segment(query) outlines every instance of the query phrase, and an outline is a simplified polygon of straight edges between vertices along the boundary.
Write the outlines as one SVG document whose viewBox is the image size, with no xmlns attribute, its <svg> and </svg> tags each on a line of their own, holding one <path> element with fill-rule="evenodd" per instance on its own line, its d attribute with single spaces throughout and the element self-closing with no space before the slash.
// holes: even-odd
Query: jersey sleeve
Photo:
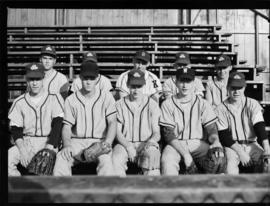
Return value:
<svg viewBox="0 0 270 206">
<path fill-rule="evenodd" d="M 66 76 L 64 75 L 62 75 L 61 82 L 60 93 L 64 92 L 68 92 L 69 88 L 70 84 L 69 86 L 69 82 Z"/>
<path fill-rule="evenodd" d="M 53 109 L 52 114 L 52 118 L 59 117 L 64 117 L 64 101 L 61 95 L 57 94 L 55 96 L 54 94 L 54 99 L 52 107 Z"/>
<path fill-rule="evenodd" d="M 74 103 L 72 105 L 72 99 L 70 97 L 73 97 L 71 96 L 69 97 L 68 97 L 65 101 L 64 106 L 64 118 L 63 123 L 66 124 L 74 125 L 76 121 L 75 110 L 73 105 Z"/>
<path fill-rule="evenodd" d="M 205 90 L 205 89 L 201 80 L 197 78 L 195 80 L 195 92 L 196 94 L 200 94 L 203 95 L 203 93 Z"/>
<path fill-rule="evenodd" d="M 111 115 L 116 113 L 115 101 L 111 93 L 107 91 L 106 93 L 106 97 L 105 99 L 106 103 L 105 106 L 106 104 L 105 114 L 106 118 L 110 116 Z"/>
<path fill-rule="evenodd" d="M 225 111 L 224 108 L 222 104 L 220 104 L 220 105 L 216 107 L 214 111 L 215 111 L 216 115 L 217 115 L 218 121 L 216 122 L 218 130 L 220 131 L 221 130 L 229 129 L 229 125 L 228 120 L 226 113 L 226 109 Z"/>
<path fill-rule="evenodd" d="M 123 111 L 123 110 L 121 102 L 123 101 L 119 100 L 116 102 L 117 119 L 117 122 L 121 124 L 124 124 Z"/>
<path fill-rule="evenodd" d="M 251 106 L 250 104 L 251 112 L 250 110 L 251 114 L 251 120 L 253 124 L 254 125 L 259 122 L 264 121 L 263 114 L 263 109 L 261 105 L 255 100 L 253 100 L 250 102 Z"/>
<path fill-rule="evenodd" d="M 75 92 L 81 89 L 82 86 L 81 81 L 79 77 L 75 78 L 77 79 L 74 79 L 71 85 L 71 89 L 69 89 L 73 92 Z"/>
<path fill-rule="evenodd" d="M 152 74 L 151 73 L 151 78 L 152 84 L 151 88 L 153 88 L 150 90 L 153 90 L 149 93 L 154 94 L 158 92 L 161 92 L 162 91 L 162 87 L 161 83 L 159 79 L 156 75 Z"/>
<path fill-rule="evenodd" d="M 104 91 L 109 91 L 113 88 L 111 83 L 109 79 L 105 77 L 104 76 L 102 83 L 101 81 L 100 89 Z"/>
<path fill-rule="evenodd" d="M 206 100 L 202 99 L 201 99 L 203 102 L 202 113 L 201 118 L 203 127 L 207 126 L 217 121 L 218 120 L 216 115 L 211 105 Z"/>
<path fill-rule="evenodd" d="M 173 109 L 171 105 L 169 100 L 171 99 L 168 99 L 166 100 L 162 103 L 161 110 L 161 114 L 159 124 L 163 126 L 173 127 L 174 128 L 176 124 L 175 123 L 173 119 Z"/>
<path fill-rule="evenodd" d="M 121 91 L 122 92 L 127 93 L 125 94 L 129 94 L 129 90 L 126 84 L 127 82 L 127 75 L 124 75 L 127 73 L 122 73 L 124 74 L 121 74 L 117 80 L 116 85 L 116 89 Z"/>
<path fill-rule="evenodd" d="M 168 78 L 167 80 L 165 80 L 162 86 L 163 90 L 163 92 L 165 92 L 169 94 L 172 94 L 172 91 L 169 80 Z"/>
<path fill-rule="evenodd" d="M 14 101 L 10 110 L 8 114 L 8 118 L 12 124 L 17 126 L 19 127 L 23 127 L 24 125 L 24 121 L 22 113 L 19 102 L 15 101 Z"/>
</svg>

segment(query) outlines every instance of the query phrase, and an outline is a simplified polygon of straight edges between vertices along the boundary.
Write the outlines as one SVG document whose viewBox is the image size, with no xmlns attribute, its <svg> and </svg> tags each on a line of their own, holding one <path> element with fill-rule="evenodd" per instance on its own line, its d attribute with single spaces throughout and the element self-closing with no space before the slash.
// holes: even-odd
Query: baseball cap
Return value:
<svg viewBox="0 0 270 206">
<path fill-rule="evenodd" d="M 187 68 L 182 68 L 177 70 L 176 73 L 176 79 L 179 80 L 189 80 L 191 81 L 195 79 L 195 71 L 193 69 L 189 68 L 185 67 Z"/>
<path fill-rule="evenodd" d="M 41 55 L 48 55 L 53 57 L 56 58 L 56 53 L 55 48 L 49 45 L 47 45 L 41 48 Z"/>
<path fill-rule="evenodd" d="M 26 78 L 44 78 L 45 73 L 45 69 L 43 65 L 39 63 L 30 63 L 25 66 L 26 72 Z"/>
<path fill-rule="evenodd" d="M 95 52 L 91 51 L 87 51 L 87 52 L 83 54 L 83 61 L 90 61 L 98 63 L 97 62 L 97 56 Z"/>
<path fill-rule="evenodd" d="M 189 54 L 188 54 L 184 52 L 178 52 L 180 53 L 176 53 L 176 59 L 175 64 L 179 64 L 186 65 L 190 64 L 190 58 Z"/>
<path fill-rule="evenodd" d="M 233 72 L 229 75 L 228 84 L 227 82 L 228 86 L 232 87 L 236 87 L 241 88 L 246 86 L 246 83 L 244 74 L 240 72 Z"/>
<path fill-rule="evenodd" d="M 81 65 L 80 75 L 84 77 L 96 77 L 94 78 L 98 77 L 99 73 L 99 69 L 97 64 L 94 62 L 88 61 L 84 61 Z"/>
<path fill-rule="evenodd" d="M 142 70 L 133 69 L 128 72 L 128 76 L 127 85 L 135 85 L 142 86 L 146 83 L 145 78 L 145 76 L 144 72 L 140 71 Z"/>
<path fill-rule="evenodd" d="M 137 60 L 142 60 L 148 63 L 149 61 L 150 63 L 150 55 L 147 51 L 141 50 L 139 52 L 138 50 L 135 54 L 134 59 Z"/>
<path fill-rule="evenodd" d="M 220 68 L 220 69 L 225 68 L 229 66 L 231 66 L 231 60 L 229 56 L 225 55 L 220 55 L 217 59 L 215 65 L 215 67 Z"/>
</svg>

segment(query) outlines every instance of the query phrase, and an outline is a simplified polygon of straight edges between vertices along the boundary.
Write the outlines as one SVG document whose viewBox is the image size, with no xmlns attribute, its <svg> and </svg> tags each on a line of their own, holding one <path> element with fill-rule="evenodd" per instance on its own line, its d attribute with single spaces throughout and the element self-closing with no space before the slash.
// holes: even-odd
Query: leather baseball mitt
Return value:
<svg viewBox="0 0 270 206">
<path fill-rule="evenodd" d="M 158 143 L 154 142 L 146 142 L 142 148 L 143 149 L 139 150 L 137 158 L 137 163 L 138 167 L 148 170 L 159 169 L 160 167 L 160 159 L 161 153 L 160 155 L 159 147 Z"/>
<path fill-rule="evenodd" d="M 41 149 L 31 160 L 27 167 L 29 173 L 31 173 L 37 175 L 52 175 L 56 159 L 56 152 L 52 150 L 45 148 L 43 149 Z"/>
<path fill-rule="evenodd" d="M 106 154 L 108 154 L 112 149 L 110 144 L 103 141 L 99 142 L 96 142 L 91 145 L 87 148 L 83 150 L 81 157 L 82 161 L 88 163 L 92 162 L 96 162 L 98 157 L 101 155 Z"/>
<path fill-rule="evenodd" d="M 212 174 L 225 173 L 226 167 L 226 162 L 227 164 L 226 158 L 224 153 L 224 149 L 220 147 L 214 147 L 209 149 L 207 155 L 201 158 L 196 160 L 201 169 L 206 173 Z"/>
<path fill-rule="evenodd" d="M 270 155 L 263 155 L 262 158 L 263 169 L 263 173 L 270 173 Z"/>
</svg>

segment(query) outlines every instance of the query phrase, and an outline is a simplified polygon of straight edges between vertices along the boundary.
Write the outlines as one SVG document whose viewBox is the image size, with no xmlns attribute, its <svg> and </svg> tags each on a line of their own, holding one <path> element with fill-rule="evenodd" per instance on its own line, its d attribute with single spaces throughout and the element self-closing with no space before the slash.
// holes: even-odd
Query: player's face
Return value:
<svg viewBox="0 0 270 206">
<path fill-rule="evenodd" d="M 85 91 L 90 92 L 94 89 L 95 86 L 97 81 L 97 77 L 89 76 L 85 76 L 87 77 L 80 76 L 80 77 L 82 81 L 82 86 Z"/>
<path fill-rule="evenodd" d="M 43 85 L 43 79 L 41 78 L 29 78 L 28 80 L 27 78 L 27 82 L 29 89 L 30 87 L 30 93 L 34 95 L 35 95 L 39 94 L 42 89 Z"/>
<path fill-rule="evenodd" d="M 140 69 L 141 71 L 145 71 L 149 65 L 151 63 L 141 60 L 138 59 L 134 60 L 134 68 L 136 69 Z"/>
<path fill-rule="evenodd" d="M 182 96 L 186 96 L 191 95 L 194 91 L 194 81 L 190 80 L 177 80 L 176 83 L 177 89 L 178 87 L 179 92 Z"/>
<path fill-rule="evenodd" d="M 237 101 L 241 100 L 242 96 L 243 98 L 244 96 L 245 87 L 240 88 L 234 87 L 228 87 L 228 92 L 229 98 L 233 101 Z"/>
<path fill-rule="evenodd" d="M 231 66 L 228 66 L 228 67 L 220 69 L 217 69 L 217 77 L 221 79 L 224 79 L 229 76 L 229 72 L 231 71 Z"/>
<path fill-rule="evenodd" d="M 130 91 L 130 95 L 135 99 L 140 99 L 138 98 L 142 97 L 143 93 L 143 86 L 139 85 L 131 85 L 130 87 L 129 85 Z"/>
<path fill-rule="evenodd" d="M 41 61 L 41 62 L 44 66 L 46 70 L 48 70 L 52 69 L 56 61 L 56 59 L 51 56 L 43 55 L 42 54 Z"/>
</svg>

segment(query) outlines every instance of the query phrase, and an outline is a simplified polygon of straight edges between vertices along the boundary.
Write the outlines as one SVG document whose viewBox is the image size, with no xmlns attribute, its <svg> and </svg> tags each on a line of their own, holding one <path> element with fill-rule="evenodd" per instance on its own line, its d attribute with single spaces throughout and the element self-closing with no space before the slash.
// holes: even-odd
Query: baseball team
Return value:
<svg viewBox="0 0 270 206">
<path fill-rule="evenodd" d="M 72 176 L 72 167 L 79 163 L 87 164 L 86 152 L 94 143 L 101 142 L 109 145 L 111 149 L 105 153 L 96 154 L 96 173 L 100 176 L 126 176 L 129 164 L 134 164 L 141 170 L 140 174 L 152 176 L 202 173 L 239 174 L 243 168 L 250 167 L 254 173 L 268 172 L 263 169 L 265 157 L 270 157 L 270 148 L 263 115 L 263 108 L 255 99 L 245 96 L 246 81 L 243 73 L 233 71 L 230 57 L 221 54 L 216 60 L 215 66 L 216 76 L 208 80 L 205 87 L 192 69 L 188 53 L 180 52 L 176 54 L 173 66 L 176 74 L 166 79 L 162 85 L 159 78 L 153 73 L 147 70 L 150 64 L 150 54 L 146 51 L 141 50 L 136 52 L 133 58 L 133 68 L 121 74 L 117 80 L 115 90 L 112 86 L 110 79 L 101 74 L 95 52 L 89 51 L 83 55 L 79 76 L 70 85 L 67 77 L 53 68 L 57 58 L 55 47 L 47 45 L 41 48 L 40 62 L 32 63 L 25 66 L 26 72 L 25 76 L 27 84 L 26 92 L 14 100 L 8 114 L 12 146 L 8 151 L 8 176 L 18 176 L 22 175 L 17 167 L 19 163 L 26 168 L 38 151 L 46 148 L 55 152 L 56 158 L 51 175 L 58 176 Z"/>
</svg>

